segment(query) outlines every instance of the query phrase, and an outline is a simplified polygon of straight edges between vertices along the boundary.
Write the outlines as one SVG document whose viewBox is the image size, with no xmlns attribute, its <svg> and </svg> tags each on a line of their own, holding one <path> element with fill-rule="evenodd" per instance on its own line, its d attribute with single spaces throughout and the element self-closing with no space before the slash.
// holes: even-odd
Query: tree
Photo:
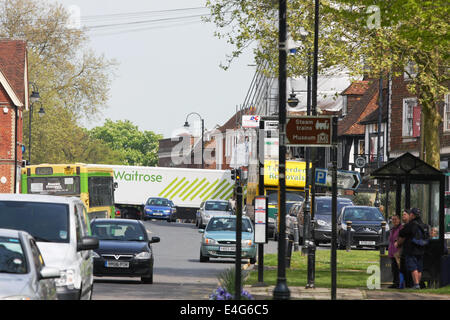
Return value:
<svg viewBox="0 0 450 320">
<path fill-rule="evenodd" d="M 66 110 L 67 118 L 61 119 L 57 118 L 51 123 L 47 121 L 46 126 L 39 128 L 43 137 L 51 136 L 55 138 L 55 133 L 60 133 L 66 124 L 65 119 L 78 123 L 82 120 L 95 120 L 100 110 L 104 109 L 107 100 L 115 62 L 96 55 L 87 47 L 88 39 L 85 31 L 69 27 L 69 15 L 62 5 L 42 0 L 3 0 L 0 4 L 0 37 L 25 39 L 27 41 L 28 73 L 29 79 L 39 90 L 43 107 L 47 110 L 44 118 L 50 116 L 51 111 L 63 112 L 62 108 Z M 55 141 L 47 138 L 39 139 L 36 135 L 38 131 L 38 117 L 32 117 L 32 152 L 42 152 L 42 157 L 34 158 L 48 163 L 45 150 L 62 148 L 63 144 L 55 145 Z M 24 126 L 24 136 L 28 136 L 28 126 Z M 55 155 L 63 150 L 55 150 Z M 26 122 L 29 114 L 24 118 Z"/>
<path fill-rule="evenodd" d="M 447 1 L 441 0 L 426 1 L 422 0 L 386 1 L 363 0 L 339 0 L 334 7 L 329 7 L 329 12 L 336 16 L 338 20 L 350 26 L 353 34 L 357 35 L 361 46 L 360 54 L 365 59 L 353 65 L 353 70 L 366 70 L 375 77 L 389 73 L 395 76 L 401 76 L 404 72 L 408 72 L 411 80 L 408 87 L 410 92 L 417 95 L 419 102 L 422 107 L 422 115 L 421 150 L 420 155 L 423 160 L 436 168 L 440 169 L 440 148 L 439 127 L 442 122 L 442 118 L 439 109 L 445 94 L 449 92 L 449 57 L 448 18 L 450 9 Z M 376 12 L 378 23 L 370 24 L 370 20 Z M 408 65 L 413 67 L 413 73 L 409 72 Z"/>
<path fill-rule="evenodd" d="M 151 131 L 140 131 L 138 127 L 134 125 L 128 120 L 121 120 L 114 122 L 108 118 L 102 127 L 96 127 L 90 130 L 90 136 L 94 138 L 102 141 L 112 149 L 115 150 L 121 154 L 124 160 L 124 164 L 129 165 L 156 166 L 158 162 L 158 151 L 159 145 L 158 140 L 162 139 L 162 135 L 156 134 Z"/>
<path fill-rule="evenodd" d="M 392 1 L 370 0 L 320 0 L 319 65 L 319 72 L 333 71 L 333 67 L 345 69 L 355 76 L 368 75 L 376 79 L 389 73 L 394 76 L 400 76 L 408 64 L 413 63 L 416 73 L 409 87 L 412 94 L 417 94 L 422 110 L 423 131 L 425 155 L 424 160 L 439 169 L 440 157 L 439 126 L 442 120 L 439 111 L 439 105 L 448 91 L 449 69 L 449 54 L 448 19 L 450 7 L 447 0 L 400 0 Z M 234 51 L 226 58 L 229 64 L 254 42 L 258 43 L 254 50 L 256 62 L 272 74 L 276 74 L 278 47 L 277 9 L 278 1 L 266 0 L 208 0 L 207 5 L 211 10 L 211 17 L 205 20 L 215 23 L 218 27 L 217 36 L 225 39 L 234 46 Z M 307 55 L 312 49 L 312 37 L 314 0 L 293 0 L 287 2 L 287 19 L 289 35 L 296 41 L 300 41 L 298 54 L 288 56 L 288 75 L 293 77 L 306 75 Z M 308 36 L 301 37 L 302 27 Z"/>
<path fill-rule="evenodd" d="M 46 114 L 42 117 L 34 117 L 32 129 L 33 139 L 32 143 L 33 147 L 31 157 L 32 163 L 73 163 L 77 162 L 105 164 L 123 164 L 123 158 L 120 152 L 112 150 L 105 142 L 91 137 L 88 130 L 80 127 L 76 123 L 73 118 L 74 117 L 67 109 L 48 106 L 46 109 Z"/>
</svg>

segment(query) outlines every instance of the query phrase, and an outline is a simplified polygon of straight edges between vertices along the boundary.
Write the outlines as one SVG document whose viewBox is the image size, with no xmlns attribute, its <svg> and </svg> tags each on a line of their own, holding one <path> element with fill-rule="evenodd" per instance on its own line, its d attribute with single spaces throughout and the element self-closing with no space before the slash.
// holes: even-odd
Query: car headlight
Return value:
<svg viewBox="0 0 450 320">
<path fill-rule="evenodd" d="M 216 240 L 214 239 L 209 238 L 205 238 L 204 241 L 204 243 L 210 245 L 214 244 L 218 244 Z"/>
<path fill-rule="evenodd" d="M 209 214 L 205 214 L 205 218 L 210 218 L 210 215 Z"/>
<path fill-rule="evenodd" d="M 66 286 L 70 288 L 71 289 L 73 289 L 75 282 L 75 270 L 71 269 L 66 269 L 68 270 L 62 270 L 60 273 L 60 278 L 57 278 L 56 281 L 56 285 L 59 286 Z"/>
<path fill-rule="evenodd" d="M 252 245 L 252 240 L 242 240 L 241 242 L 243 247 L 248 247 Z"/>
<path fill-rule="evenodd" d="M 329 226 L 329 223 L 323 220 L 317 220 L 317 224 L 320 226 Z"/>
<path fill-rule="evenodd" d="M 92 257 L 95 258 L 100 258 L 100 255 L 94 251 L 92 251 Z"/>
<path fill-rule="evenodd" d="M 145 252 L 140 252 L 140 253 L 135 255 L 135 259 L 151 259 L 151 255 L 150 252 L 143 251 Z"/>
<path fill-rule="evenodd" d="M 153 211 L 150 209 L 145 209 L 146 212 L 151 213 Z"/>
</svg>

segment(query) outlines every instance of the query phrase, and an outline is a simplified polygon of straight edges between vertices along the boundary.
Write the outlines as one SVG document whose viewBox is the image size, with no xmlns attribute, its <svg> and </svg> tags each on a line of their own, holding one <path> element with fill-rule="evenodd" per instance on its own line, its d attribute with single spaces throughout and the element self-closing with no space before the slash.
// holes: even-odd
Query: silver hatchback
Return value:
<svg viewBox="0 0 450 320">
<path fill-rule="evenodd" d="M 232 215 L 233 211 L 232 207 L 229 201 L 225 200 L 215 200 L 211 199 L 204 202 L 202 202 L 196 216 L 196 224 L 199 228 L 204 229 L 208 223 L 211 217 L 215 216 Z"/>
<path fill-rule="evenodd" d="M 59 269 L 45 266 L 44 261 L 33 237 L 26 232 L 9 229 L 0 229 L 0 300 L 57 300 L 55 279 L 60 277 Z"/>
</svg>

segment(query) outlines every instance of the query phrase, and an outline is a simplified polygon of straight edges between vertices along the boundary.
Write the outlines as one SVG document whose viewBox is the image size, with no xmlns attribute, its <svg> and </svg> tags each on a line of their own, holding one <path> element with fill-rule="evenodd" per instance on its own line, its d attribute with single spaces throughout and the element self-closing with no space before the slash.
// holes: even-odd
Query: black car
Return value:
<svg viewBox="0 0 450 320">
<path fill-rule="evenodd" d="M 375 207 L 365 206 L 355 206 L 344 208 L 338 218 L 338 246 L 342 249 L 346 247 L 347 239 L 347 221 L 352 221 L 351 230 L 351 245 L 359 247 L 364 247 L 366 246 L 375 247 L 380 244 L 382 231 L 381 226 L 381 222 L 385 220 L 379 209 Z M 389 228 L 388 224 L 386 224 L 386 233 L 388 236 Z"/>
<path fill-rule="evenodd" d="M 99 248 L 94 251 L 94 276 L 141 277 L 142 283 L 153 283 L 153 269 L 154 259 L 151 244 L 161 241 L 159 237 L 153 237 L 149 239 L 145 228 L 142 222 L 138 220 L 124 219 L 96 219 L 91 222 L 91 226 L 92 236 L 99 238 Z"/>
<path fill-rule="evenodd" d="M 328 196 L 315 196 L 314 227 L 314 241 L 317 246 L 321 243 L 331 243 L 331 235 L 332 229 L 331 225 L 332 211 L 332 197 Z M 292 210 L 295 211 L 290 213 L 298 217 L 298 226 L 299 230 L 300 238 L 303 239 L 304 224 L 304 215 L 303 217 L 305 203 L 303 202 L 302 206 L 295 208 L 298 210 Z M 353 202 L 349 198 L 337 197 L 337 213 L 338 217 L 343 208 L 349 206 L 354 206 Z"/>
</svg>

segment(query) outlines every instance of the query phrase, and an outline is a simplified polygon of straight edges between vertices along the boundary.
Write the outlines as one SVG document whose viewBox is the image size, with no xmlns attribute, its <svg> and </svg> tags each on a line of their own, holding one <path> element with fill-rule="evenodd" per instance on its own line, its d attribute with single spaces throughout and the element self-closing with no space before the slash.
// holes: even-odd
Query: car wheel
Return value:
<svg viewBox="0 0 450 320">
<path fill-rule="evenodd" d="M 152 269 L 150 276 L 146 277 L 141 277 L 141 282 L 145 284 L 153 284 L 153 271 Z"/>
<path fill-rule="evenodd" d="M 200 262 L 209 262 L 209 257 L 207 257 L 203 256 L 201 250 L 200 251 Z"/>
</svg>

